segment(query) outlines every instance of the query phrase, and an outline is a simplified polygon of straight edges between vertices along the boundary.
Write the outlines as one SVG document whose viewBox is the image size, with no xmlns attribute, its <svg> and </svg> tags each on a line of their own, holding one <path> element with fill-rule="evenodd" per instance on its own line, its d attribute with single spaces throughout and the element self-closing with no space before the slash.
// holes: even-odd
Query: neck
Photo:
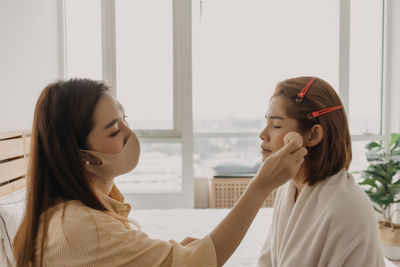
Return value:
<svg viewBox="0 0 400 267">
<path fill-rule="evenodd" d="M 300 170 L 299 172 L 292 180 L 292 181 L 296 188 L 295 201 L 294 199 L 295 203 L 297 199 L 301 192 L 304 187 L 304 182 L 305 178 L 302 172 Z"/>
<path fill-rule="evenodd" d="M 93 179 L 94 184 L 97 189 L 98 190 L 106 195 L 109 195 L 112 189 L 114 182 L 114 177 L 110 178 L 105 178 L 97 176 L 96 175 Z"/>
</svg>

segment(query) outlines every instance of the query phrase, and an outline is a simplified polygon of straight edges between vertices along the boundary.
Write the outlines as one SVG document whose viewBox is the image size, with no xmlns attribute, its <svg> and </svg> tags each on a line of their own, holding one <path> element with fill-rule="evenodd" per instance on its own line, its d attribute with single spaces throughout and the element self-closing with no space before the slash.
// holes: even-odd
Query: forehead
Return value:
<svg viewBox="0 0 400 267">
<path fill-rule="evenodd" d="M 273 116 L 277 116 L 285 118 L 289 118 L 288 117 L 286 114 L 286 103 L 282 97 L 276 97 L 272 98 L 268 106 L 266 117 Z"/>
<path fill-rule="evenodd" d="M 104 93 L 100 98 L 96 106 L 94 113 L 94 121 L 96 125 L 101 124 L 107 123 L 114 119 L 118 118 L 121 115 L 122 111 L 122 107 L 115 97 L 109 93 Z"/>
</svg>

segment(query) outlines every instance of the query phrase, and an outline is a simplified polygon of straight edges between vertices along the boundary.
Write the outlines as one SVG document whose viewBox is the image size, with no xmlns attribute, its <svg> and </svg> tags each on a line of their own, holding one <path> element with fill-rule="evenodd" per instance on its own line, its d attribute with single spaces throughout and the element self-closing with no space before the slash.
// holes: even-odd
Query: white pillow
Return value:
<svg viewBox="0 0 400 267">
<path fill-rule="evenodd" d="M 253 164 L 247 161 L 239 159 L 232 159 L 230 160 L 222 161 L 213 168 L 215 175 L 225 175 L 244 174 L 248 174 L 255 173 L 256 171 Z"/>
<path fill-rule="evenodd" d="M 2 266 L 13 266 L 15 265 L 13 257 L 12 248 L 12 243 L 19 226 L 22 220 L 24 213 L 25 209 L 26 189 L 22 189 L 4 197 L 0 198 L 0 264 Z"/>
</svg>

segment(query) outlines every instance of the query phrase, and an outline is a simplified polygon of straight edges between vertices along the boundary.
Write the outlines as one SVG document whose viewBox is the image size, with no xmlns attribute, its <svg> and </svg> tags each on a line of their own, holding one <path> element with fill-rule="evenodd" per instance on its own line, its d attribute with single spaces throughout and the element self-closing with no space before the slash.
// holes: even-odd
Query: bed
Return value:
<svg viewBox="0 0 400 267">
<path fill-rule="evenodd" d="M 29 156 L 29 149 L 30 138 L 29 133 L 23 132 L 15 132 L 11 133 L 0 134 L 0 266 L 12 266 L 12 256 L 11 243 L 23 215 L 25 204 L 26 163 Z M 141 230 L 145 232 L 151 237 L 166 240 L 172 239 L 180 241 L 189 236 L 200 238 L 210 232 L 222 219 L 229 211 L 229 209 L 176 209 L 166 210 L 154 209 L 150 210 L 142 209 L 131 211 L 130 217 L 139 223 Z M 230 267 L 251 266 L 256 266 L 257 259 L 268 231 L 272 216 L 272 208 L 262 208 L 258 214 L 243 241 L 234 254 L 225 265 Z M 395 263 L 386 260 L 386 267 L 391 267 L 400 266 L 400 262 Z"/>
</svg>

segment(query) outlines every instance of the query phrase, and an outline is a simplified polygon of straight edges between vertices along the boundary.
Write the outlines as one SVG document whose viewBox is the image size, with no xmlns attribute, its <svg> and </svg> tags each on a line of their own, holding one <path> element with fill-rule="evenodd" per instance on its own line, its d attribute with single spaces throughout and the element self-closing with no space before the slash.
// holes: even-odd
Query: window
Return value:
<svg viewBox="0 0 400 267">
<path fill-rule="evenodd" d="M 383 13 L 383 1 L 367 0 L 352 0 L 350 6 L 350 49 L 349 98 L 349 104 L 348 113 L 349 125 L 352 136 L 353 159 L 350 168 L 351 171 L 359 171 L 365 169 L 368 165 L 365 154 L 366 150 L 365 145 L 371 141 L 384 141 L 384 135 L 389 133 L 384 132 L 382 127 L 383 121 L 382 99 L 383 91 L 382 85 L 383 73 L 382 67 L 383 65 L 383 24 L 384 20 Z M 361 175 L 353 175 L 358 179 Z"/>
<path fill-rule="evenodd" d="M 381 120 L 382 28 L 383 23 L 382 8 L 382 1 L 369 1 L 357 0 L 345 7 L 340 7 L 340 1 L 334 0 L 327 1 L 309 0 L 299 2 L 293 1 L 206 1 L 196 0 L 193 5 L 193 81 L 195 177 L 208 177 L 221 171 L 220 167 L 231 162 L 242 164 L 244 169 L 254 166 L 254 162 L 260 161 L 260 155 L 248 151 L 258 151 L 259 142 L 258 133 L 263 129 L 265 122 L 263 115 L 267 107 L 267 102 L 277 82 L 286 78 L 307 75 L 316 75 L 326 80 L 342 95 L 342 99 L 350 104 L 346 109 L 349 116 L 350 130 L 353 137 L 353 159 L 350 171 L 359 170 L 367 166 L 364 147 L 371 140 L 382 140 Z M 339 88 L 339 59 L 344 53 L 340 54 L 340 49 L 350 50 L 350 70 L 349 89 Z M 343 48 L 339 48 L 340 33 L 340 14 L 345 8 L 350 8 L 350 23 L 344 22 L 350 34 L 350 42 Z"/>
<path fill-rule="evenodd" d="M 382 1 L 368 0 L 351 0 L 350 33 L 350 61 L 349 118 L 351 133 L 354 135 L 381 135 L 381 124 L 382 66 L 382 36 L 383 22 Z"/>
<path fill-rule="evenodd" d="M 96 0 L 81 1 L 77 0 L 69 0 L 64 2 L 65 8 L 65 20 L 64 24 L 65 30 L 65 55 L 67 66 L 65 78 L 84 77 L 98 80 L 102 80 L 102 55 L 101 46 L 102 42 L 101 35 L 101 2 Z"/>
<path fill-rule="evenodd" d="M 264 117 L 270 97 L 278 81 L 291 77 L 316 75 L 325 79 L 337 89 L 338 81 L 339 50 L 338 35 L 339 27 L 338 20 L 339 8 L 336 0 L 325 1 L 311 0 L 298 2 L 290 0 L 290 9 L 287 1 L 238 1 L 223 0 L 219 1 L 194 1 L 193 9 L 193 91 L 195 146 L 195 176 L 202 177 L 206 175 L 203 170 L 208 169 L 207 173 L 225 162 L 229 163 L 228 155 L 241 160 L 250 167 L 261 160 L 259 149 L 260 142 L 258 135 L 265 125 Z M 230 148 L 235 148 L 233 152 Z"/>
<path fill-rule="evenodd" d="M 82 76 L 97 79 L 103 79 L 114 87 L 118 98 L 125 107 L 131 127 L 138 133 L 143 148 L 139 165 L 132 173 L 119 177 L 116 181 L 125 193 L 142 193 L 131 200 L 149 207 L 191 207 L 193 203 L 193 168 L 195 177 L 208 177 L 234 169 L 243 174 L 256 170 L 260 163 L 258 134 L 264 128 L 268 100 L 277 82 L 289 77 L 315 75 L 327 80 L 340 94 L 348 112 L 353 144 L 353 161 L 350 170 L 360 170 L 366 166 L 363 146 L 370 141 L 383 141 L 386 133 L 383 127 L 382 111 L 384 104 L 382 96 L 382 48 L 383 22 L 382 1 L 306 0 L 302 1 L 226 0 L 213 1 L 145 0 L 85 1 L 63 0 L 65 16 L 64 27 L 65 56 L 67 77 Z M 158 193 L 156 201 L 151 193 Z"/>
<path fill-rule="evenodd" d="M 171 203 L 183 203 L 179 206 L 193 206 L 192 155 L 191 101 L 187 101 L 191 95 L 191 38 L 190 15 L 190 2 L 173 0 L 151 0 L 129 1 L 125 0 L 107 1 L 88 1 L 84 3 L 73 0 L 63 1 L 64 22 L 65 56 L 67 77 L 85 77 L 104 80 L 110 85 L 125 108 L 129 123 L 138 135 L 141 143 L 141 154 L 140 163 L 134 171 L 117 178 L 116 182 L 124 193 L 142 193 L 145 200 L 151 193 L 168 193 L 165 199 Z M 162 203 L 163 197 L 149 201 Z M 187 117 L 179 116 L 184 113 Z"/>
<path fill-rule="evenodd" d="M 140 1 L 122 0 L 116 0 L 115 5 L 116 33 L 116 74 L 117 96 L 125 107 L 131 125 L 136 129 L 144 130 L 173 129 L 173 53 L 172 2 L 164 0 L 144 0 Z"/>
<path fill-rule="evenodd" d="M 123 191 L 133 193 L 145 193 L 149 192 L 156 193 L 174 193 L 181 192 L 182 186 L 182 151 L 180 143 L 151 142 L 145 141 L 141 141 L 141 154 L 139 163 L 134 171 L 116 179 L 116 182 Z"/>
</svg>

